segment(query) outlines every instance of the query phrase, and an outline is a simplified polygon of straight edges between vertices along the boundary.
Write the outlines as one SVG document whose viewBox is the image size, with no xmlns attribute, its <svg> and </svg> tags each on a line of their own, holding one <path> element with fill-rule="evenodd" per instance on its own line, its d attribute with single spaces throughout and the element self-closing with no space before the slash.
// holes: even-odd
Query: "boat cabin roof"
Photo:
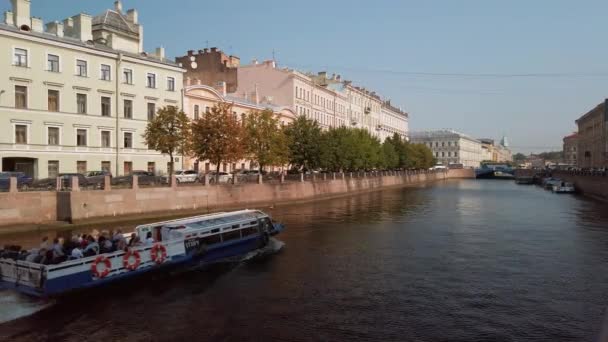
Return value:
<svg viewBox="0 0 608 342">
<path fill-rule="evenodd" d="M 153 228 L 161 227 L 171 230 L 180 230 L 180 232 L 187 233 L 193 230 L 197 231 L 202 229 L 215 227 L 248 220 L 256 220 L 263 217 L 267 217 L 266 213 L 256 210 L 241 210 L 243 211 L 225 212 L 198 216 L 143 225 L 137 226 L 136 231 L 149 231 Z"/>
</svg>

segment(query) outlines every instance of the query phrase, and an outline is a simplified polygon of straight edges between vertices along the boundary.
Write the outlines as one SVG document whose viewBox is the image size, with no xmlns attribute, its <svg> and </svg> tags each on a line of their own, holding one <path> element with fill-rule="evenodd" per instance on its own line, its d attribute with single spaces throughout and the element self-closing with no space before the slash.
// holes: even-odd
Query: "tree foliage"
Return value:
<svg viewBox="0 0 608 342">
<path fill-rule="evenodd" d="M 307 170 L 316 169 L 321 166 L 321 140 L 322 134 L 321 129 L 318 123 L 303 116 L 299 116 L 295 121 L 285 128 L 285 133 L 287 137 L 287 141 L 289 154 L 289 163 L 299 170 Z"/>
<path fill-rule="evenodd" d="M 526 155 L 525 155 L 521 153 L 515 153 L 517 154 L 513 155 L 513 160 L 519 162 L 525 161 L 527 159 Z"/>
<path fill-rule="evenodd" d="M 191 133 L 190 121 L 185 113 L 172 106 L 168 106 L 158 110 L 154 118 L 149 122 L 143 135 L 142 136 L 149 148 L 170 156 L 170 164 L 169 175 L 172 175 L 174 168 L 173 164 L 175 155 L 180 154 L 184 155 L 188 152 Z"/>
<path fill-rule="evenodd" d="M 192 131 L 191 154 L 199 160 L 208 160 L 216 165 L 216 170 L 218 174 L 222 163 L 227 163 L 236 162 L 245 157 L 244 138 L 245 136 L 243 127 L 237 120 L 232 113 L 232 105 L 225 103 L 219 103 L 211 109 L 209 113 L 206 113 L 192 123 Z"/>
<path fill-rule="evenodd" d="M 289 163 L 289 153 L 287 136 L 284 131 L 279 125 L 279 121 L 272 110 L 251 112 L 244 120 L 245 140 L 245 151 L 248 157 L 259 165 L 260 172 L 266 166 L 280 166 Z"/>
</svg>

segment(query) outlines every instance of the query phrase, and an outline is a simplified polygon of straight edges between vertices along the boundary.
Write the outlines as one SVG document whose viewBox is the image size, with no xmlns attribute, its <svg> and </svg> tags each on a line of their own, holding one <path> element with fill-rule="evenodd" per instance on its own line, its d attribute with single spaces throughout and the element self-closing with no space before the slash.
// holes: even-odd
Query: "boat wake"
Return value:
<svg viewBox="0 0 608 342">
<path fill-rule="evenodd" d="M 274 238 L 270 238 L 268 244 L 264 247 L 260 249 L 250 252 L 243 257 L 241 261 L 248 261 L 257 258 L 275 254 L 281 251 L 285 245 L 285 243 L 281 241 Z"/>
<path fill-rule="evenodd" d="M 40 300 L 42 299 L 28 297 L 12 291 L 4 290 L 6 291 L 0 291 L 0 325 L 10 321 L 32 315 L 53 305 L 55 302 Z"/>
</svg>

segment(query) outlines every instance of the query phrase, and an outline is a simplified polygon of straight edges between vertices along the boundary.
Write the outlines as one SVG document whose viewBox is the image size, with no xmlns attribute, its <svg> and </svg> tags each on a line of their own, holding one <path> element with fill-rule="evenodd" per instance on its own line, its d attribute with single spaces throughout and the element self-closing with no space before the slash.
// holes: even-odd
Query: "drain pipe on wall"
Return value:
<svg viewBox="0 0 608 342">
<path fill-rule="evenodd" d="M 120 144 L 119 123 L 119 98 L 120 92 L 119 94 L 120 76 L 120 67 L 123 57 L 122 53 L 118 53 L 117 57 L 115 75 L 115 107 L 116 121 L 115 142 L 116 146 L 115 147 L 116 151 L 115 156 L 115 165 L 116 163 L 115 169 L 116 171 L 115 176 L 119 176 L 119 148 Z"/>
</svg>

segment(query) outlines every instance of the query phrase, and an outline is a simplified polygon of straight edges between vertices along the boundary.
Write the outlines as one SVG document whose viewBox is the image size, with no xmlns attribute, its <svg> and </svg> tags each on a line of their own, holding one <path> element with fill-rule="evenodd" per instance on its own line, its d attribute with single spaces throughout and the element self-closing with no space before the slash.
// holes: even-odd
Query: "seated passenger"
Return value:
<svg viewBox="0 0 608 342">
<path fill-rule="evenodd" d="M 148 246 L 152 246 L 155 242 L 154 238 L 152 237 L 152 233 L 150 232 L 148 232 L 146 237 L 145 244 Z"/>
<path fill-rule="evenodd" d="M 133 247 L 135 242 L 136 242 L 137 236 L 135 233 L 132 233 L 130 237 L 129 244 L 128 242 L 128 247 Z"/>
<path fill-rule="evenodd" d="M 93 237 L 89 235 L 87 238 L 88 244 L 84 250 L 83 252 L 85 256 L 89 256 L 98 255 L 100 251 L 100 247 Z"/>
<path fill-rule="evenodd" d="M 71 259 L 79 259 L 84 257 L 83 251 L 78 247 L 76 247 L 72 250 L 71 255 Z"/>
<path fill-rule="evenodd" d="M 44 236 L 42 239 L 40 246 L 40 250 L 41 249 L 49 250 L 51 247 L 50 243 L 47 236 Z"/>
<path fill-rule="evenodd" d="M 116 243 L 116 250 L 121 251 L 125 251 L 127 248 L 127 244 L 125 239 L 124 238 L 120 240 Z"/>
<path fill-rule="evenodd" d="M 58 238 L 55 238 L 53 242 L 53 263 L 59 263 L 66 260 L 67 258 L 64 250 L 63 245 Z"/>
</svg>

